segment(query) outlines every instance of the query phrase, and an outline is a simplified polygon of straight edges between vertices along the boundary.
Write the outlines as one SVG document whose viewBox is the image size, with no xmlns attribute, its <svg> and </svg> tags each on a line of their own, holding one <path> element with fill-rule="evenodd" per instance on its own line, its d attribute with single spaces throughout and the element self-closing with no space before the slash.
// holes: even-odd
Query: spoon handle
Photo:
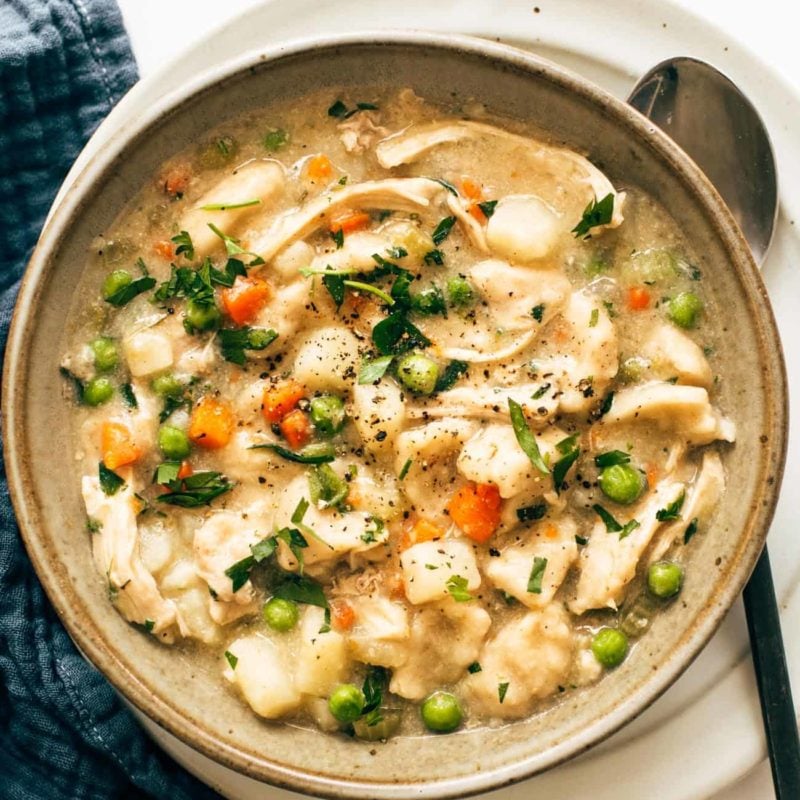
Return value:
<svg viewBox="0 0 800 800">
<path fill-rule="evenodd" d="M 752 654 L 765 728 L 770 762 L 777 800 L 797 800 L 800 796 L 800 741 L 781 631 L 780 620 L 768 553 L 765 546 L 743 594 Z"/>
</svg>

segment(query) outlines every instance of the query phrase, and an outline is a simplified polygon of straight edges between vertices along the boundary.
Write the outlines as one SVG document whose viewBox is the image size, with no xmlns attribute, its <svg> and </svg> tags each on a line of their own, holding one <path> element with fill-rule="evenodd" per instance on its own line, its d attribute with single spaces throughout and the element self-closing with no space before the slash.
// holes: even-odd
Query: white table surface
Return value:
<svg viewBox="0 0 800 800">
<path fill-rule="evenodd" d="M 210 31 L 246 9 L 258 4 L 259 0 L 130 0 L 118 0 L 139 66 L 141 75 L 145 76 Z M 780 72 L 800 89 L 800 49 L 797 42 L 797 30 L 790 15 L 786 15 L 786 3 L 778 0 L 672 0 L 711 21 L 759 55 L 762 60 Z M 768 800 L 774 797 L 768 766 L 765 761 L 736 785 L 707 800 Z M 544 13 L 556 8 L 557 0 L 540 0 L 538 4 Z M 637 0 L 631 0 L 633 10 Z M 800 687 L 795 687 L 795 693 L 800 692 Z"/>
</svg>

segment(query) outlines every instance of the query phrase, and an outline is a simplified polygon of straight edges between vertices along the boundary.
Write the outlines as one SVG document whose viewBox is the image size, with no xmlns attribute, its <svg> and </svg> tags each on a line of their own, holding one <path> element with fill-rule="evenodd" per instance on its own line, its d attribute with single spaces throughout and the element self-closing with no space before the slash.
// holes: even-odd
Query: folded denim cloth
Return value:
<svg viewBox="0 0 800 800">
<path fill-rule="evenodd" d="M 104 678 L 79 655 L 44 594 L 23 548 L 11 509 L 4 467 L 0 472 L 0 793 L 2 800 L 69 800 L 149 797 L 176 800 L 203 800 L 218 796 L 191 777 L 152 744 Z M 60 183 L 90 134 L 138 77 L 118 8 L 112 0 L 0 0 L 0 229 L 3 241 L 0 250 L 0 354 L 4 349 L 18 281 Z"/>
</svg>

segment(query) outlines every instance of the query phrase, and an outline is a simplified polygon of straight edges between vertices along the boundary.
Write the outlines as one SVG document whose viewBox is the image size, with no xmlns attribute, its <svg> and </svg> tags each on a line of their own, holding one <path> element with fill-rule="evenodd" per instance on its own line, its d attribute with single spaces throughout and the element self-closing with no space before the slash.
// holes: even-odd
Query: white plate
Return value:
<svg viewBox="0 0 800 800">
<path fill-rule="evenodd" d="M 792 87 L 714 27 L 681 9 L 656 0 L 561 0 L 536 13 L 534 0 L 369 0 L 271 0 L 249 10 L 182 53 L 176 60 L 149 75 L 126 96 L 96 133 L 66 180 L 72 181 L 89 155 L 129 119 L 201 71 L 236 54 L 281 40 L 322 33 L 410 26 L 484 36 L 524 47 L 571 68 L 622 97 L 639 74 L 669 55 L 694 55 L 714 62 L 746 90 L 761 112 L 774 138 L 782 186 L 780 219 L 775 241 L 764 271 L 783 338 L 791 384 L 800 381 L 800 319 L 796 312 L 800 289 L 800 242 L 792 220 L 800 208 L 800 139 L 789 125 L 800 116 L 800 98 Z M 683 800 L 708 797 L 729 787 L 764 759 L 765 747 L 741 604 L 737 604 L 717 634 L 687 673 L 639 719 L 586 755 L 494 796 L 506 800 L 522 800 L 533 795 L 574 800 L 616 800 L 620 797 Z M 784 492 L 768 539 L 785 631 L 794 632 L 800 624 L 800 537 L 794 535 L 800 521 L 789 492 Z M 145 720 L 153 736 L 186 767 L 234 798 L 265 797 L 264 787 L 202 757 Z M 785 481 L 790 488 L 800 481 L 800 440 L 791 436 Z M 800 695 L 800 639 L 789 634 L 786 644 L 790 670 Z M 267 790 L 271 799 L 298 797 L 279 790 Z M 740 797 L 765 797 L 763 772 L 759 791 Z"/>
</svg>

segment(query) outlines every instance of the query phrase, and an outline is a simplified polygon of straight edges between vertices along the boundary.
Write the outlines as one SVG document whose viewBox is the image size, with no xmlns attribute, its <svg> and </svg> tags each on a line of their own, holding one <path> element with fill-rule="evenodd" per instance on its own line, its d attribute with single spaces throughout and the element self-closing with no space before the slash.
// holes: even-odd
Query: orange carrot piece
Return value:
<svg viewBox="0 0 800 800">
<path fill-rule="evenodd" d="M 652 487 L 656 485 L 658 477 L 658 469 L 656 465 L 652 464 L 647 465 L 646 472 L 646 477 L 648 486 Z"/>
<path fill-rule="evenodd" d="M 475 220 L 481 224 L 485 223 L 487 219 L 486 215 L 477 203 L 474 203 L 468 207 L 468 212 Z"/>
<path fill-rule="evenodd" d="M 305 389 L 297 382 L 291 379 L 281 383 L 267 387 L 264 392 L 262 400 L 262 412 L 266 420 L 271 423 L 278 423 L 287 414 L 295 408 L 297 404 L 305 395 Z"/>
<path fill-rule="evenodd" d="M 558 538 L 558 530 L 555 525 L 551 524 L 548 524 L 545 530 L 545 537 L 549 539 L 554 539 Z"/>
<path fill-rule="evenodd" d="M 493 535 L 500 523 L 500 512 L 501 500 L 497 486 L 493 484 L 477 484 L 470 482 L 455 493 L 448 505 L 448 510 L 451 518 L 458 528 L 469 538 L 478 543 L 485 543 Z"/>
<path fill-rule="evenodd" d="M 165 192 L 172 196 L 177 196 L 183 194 L 188 187 L 192 174 L 190 167 L 185 164 L 181 164 L 174 167 L 164 174 L 162 179 Z"/>
<path fill-rule="evenodd" d="M 224 289 L 221 294 L 224 308 L 229 317 L 238 325 L 243 325 L 251 321 L 258 313 L 269 299 L 271 295 L 270 286 L 263 280 L 256 278 L 237 276 L 232 287 Z"/>
<path fill-rule="evenodd" d="M 444 532 L 441 527 L 431 520 L 424 517 L 415 518 L 411 518 L 404 523 L 402 533 L 398 547 L 399 551 L 402 552 L 415 544 L 438 539 L 443 538 Z"/>
<path fill-rule="evenodd" d="M 319 154 L 309 159 L 305 169 L 307 177 L 312 180 L 319 180 L 331 177 L 333 169 L 330 159 L 325 154 Z"/>
<path fill-rule="evenodd" d="M 340 632 L 346 632 L 352 629 L 356 620 L 356 613 L 352 606 L 345 600 L 335 600 L 331 602 L 331 623 L 333 628 Z"/>
<path fill-rule="evenodd" d="M 228 404 L 207 394 L 201 399 L 192 412 L 188 434 L 191 441 L 198 445 L 207 449 L 218 449 L 227 445 L 232 436 L 235 424 L 234 414 Z"/>
<path fill-rule="evenodd" d="M 169 240 L 162 240 L 155 243 L 154 248 L 154 252 L 159 256 L 168 260 L 175 258 L 175 247 Z"/>
<path fill-rule="evenodd" d="M 630 310 L 643 310 L 648 308 L 651 300 L 649 291 L 643 287 L 632 287 L 628 290 L 627 301 L 627 305 Z"/>
<path fill-rule="evenodd" d="M 468 199 L 475 201 L 479 201 L 483 199 L 483 194 L 482 187 L 475 181 L 468 177 L 463 177 L 460 182 L 461 193 Z"/>
<path fill-rule="evenodd" d="M 347 234 L 363 229 L 369 226 L 371 219 L 370 215 L 365 212 L 348 212 L 332 218 L 329 225 L 329 229 L 331 233 L 336 233 L 340 232 Z"/>
<path fill-rule="evenodd" d="M 282 435 L 291 448 L 295 449 L 299 448 L 308 443 L 312 435 L 312 425 L 307 414 L 299 409 L 294 409 L 284 416 L 279 424 Z"/>
<path fill-rule="evenodd" d="M 180 480 L 190 477 L 195 473 L 190 463 L 185 459 L 181 464 L 179 470 L 177 474 L 177 479 Z"/>
<path fill-rule="evenodd" d="M 120 467 L 135 463 L 142 455 L 142 449 L 135 444 L 132 433 L 128 427 L 120 422 L 107 421 L 102 424 L 101 431 L 101 449 L 103 462 L 107 468 L 114 470 Z"/>
</svg>

